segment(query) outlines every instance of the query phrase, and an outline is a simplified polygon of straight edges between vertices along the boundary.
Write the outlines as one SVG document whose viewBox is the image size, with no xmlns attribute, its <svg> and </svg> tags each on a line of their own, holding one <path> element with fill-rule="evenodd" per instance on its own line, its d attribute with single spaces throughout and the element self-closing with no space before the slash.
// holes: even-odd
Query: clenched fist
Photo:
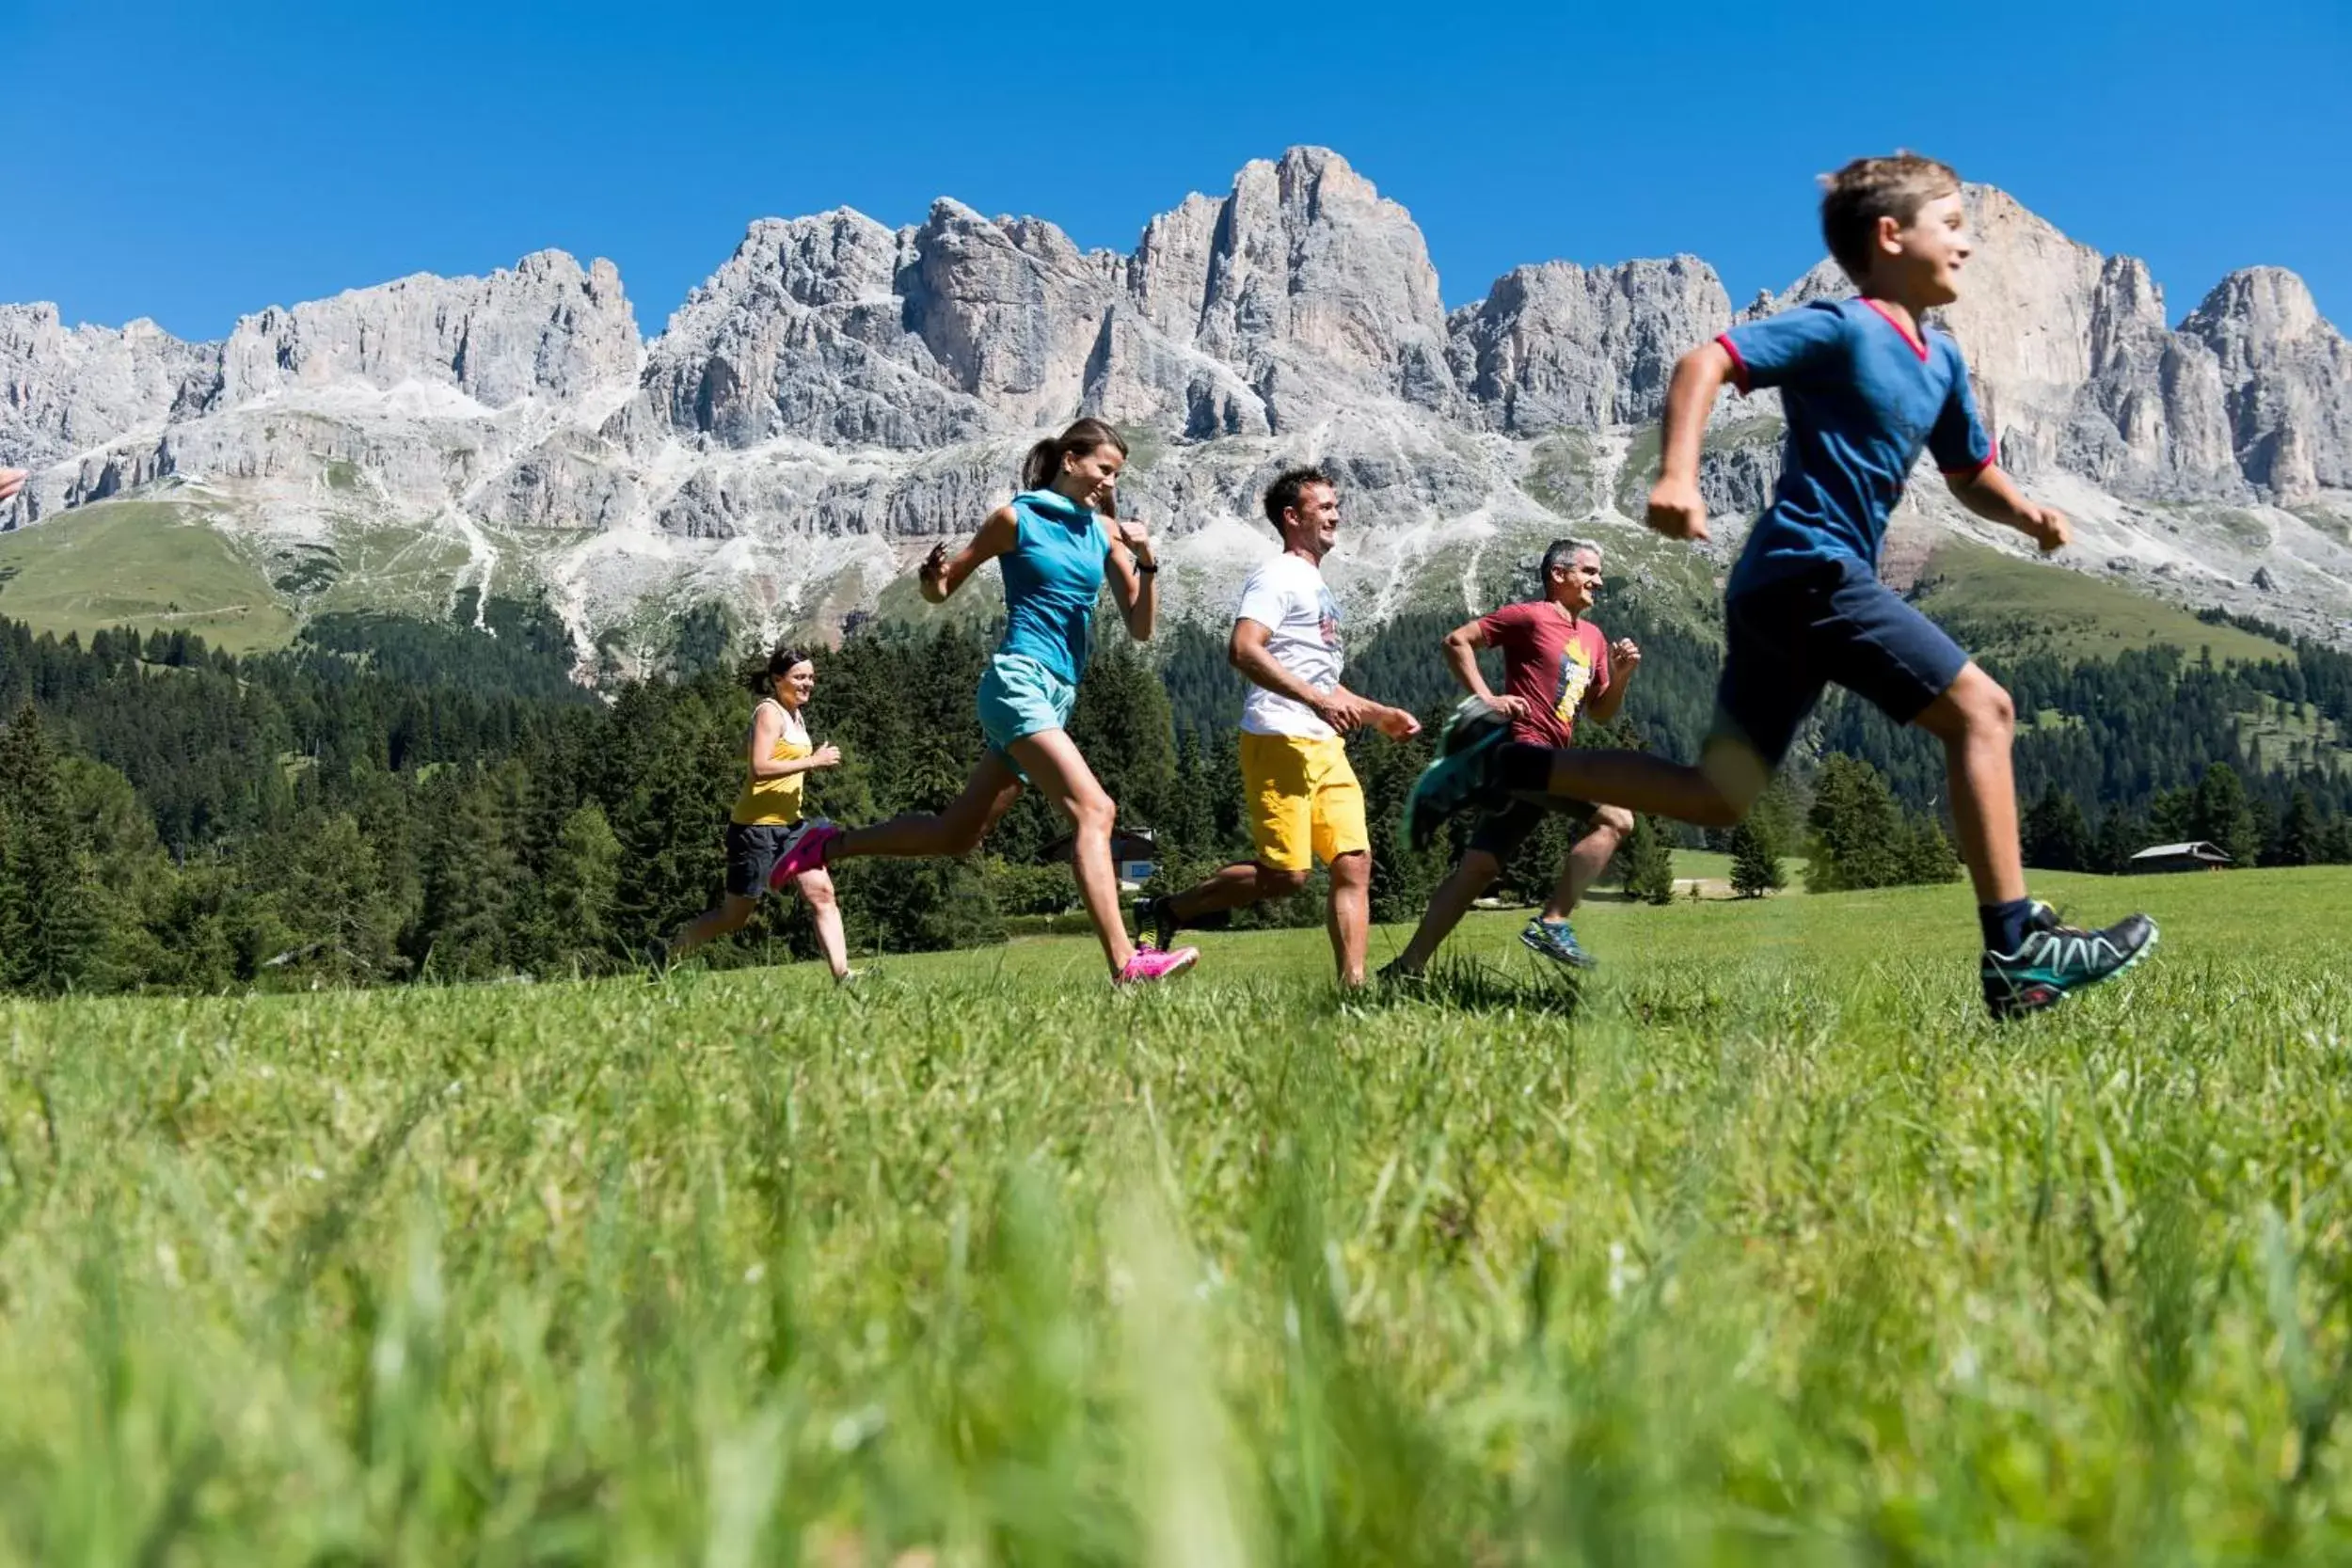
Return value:
<svg viewBox="0 0 2352 1568">
<path fill-rule="evenodd" d="M 1116 524 L 1118 542 L 1130 552 L 1139 565 L 1153 565 L 1153 547 L 1148 526 L 1141 518 L 1119 518 Z"/>
<path fill-rule="evenodd" d="M 1693 481 L 1664 477 L 1653 487 L 1647 505 L 1646 521 L 1648 528 L 1669 538 L 1701 543 L 1709 539 L 1705 504 Z"/>
<path fill-rule="evenodd" d="M 1639 667 L 1642 657 L 1638 644 L 1631 638 L 1622 638 L 1610 645 L 1610 657 L 1614 679 L 1623 679 Z"/>
<path fill-rule="evenodd" d="M 945 599 L 944 582 L 947 559 L 947 546 L 944 542 L 934 545 L 918 567 L 918 586 L 923 597 L 929 602 L 939 603 Z"/>
<path fill-rule="evenodd" d="M 2065 515 L 2053 508 L 2036 505 L 2027 507 L 2023 517 L 2024 530 L 2038 545 L 2043 554 L 2053 553 L 2071 543 L 2071 525 Z"/>
</svg>

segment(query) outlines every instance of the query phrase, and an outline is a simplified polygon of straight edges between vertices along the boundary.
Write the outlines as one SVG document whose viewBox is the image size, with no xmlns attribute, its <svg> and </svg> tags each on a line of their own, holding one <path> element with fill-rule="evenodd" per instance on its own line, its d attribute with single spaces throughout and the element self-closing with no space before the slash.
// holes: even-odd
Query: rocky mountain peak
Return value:
<svg viewBox="0 0 2352 1568">
<path fill-rule="evenodd" d="M 1713 269 L 1694 257 L 1679 256 L 1589 269 L 1564 261 L 1517 268 L 1496 280 L 1484 300 L 1455 311 L 1450 322 L 1450 363 L 1466 395 L 1492 427 L 1510 434 L 1537 435 L 1549 429 L 1643 422 L 1659 418 L 1675 360 L 1684 352 L 1722 332 L 1731 320 L 1728 297 Z"/>
<path fill-rule="evenodd" d="M 1171 605 L 1210 600 L 1265 541 L 1251 497 L 1275 467 L 1306 458 L 1343 477 L 1360 541 L 1332 570 L 1356 579 L 1375 620 L 1434 571 L 1462 592 L 1490 546 L 1632 515 L 1644 444 L 1677 356 L 1736 319 L 1720 277 L 1689 254 L 1593 266 L 1554 260 L 1509 269 L 1475 302 L 1447 312 L 1424 240 L 1409 214 L 1329 149 L 1298 148 L 1241 167 L 1223 195 L 1192 194 L 1144 224 L 1132 251 L 1085 250 L 1044 216 L 990 216 L 948 197 L 898 229 L 850 209 L 760 221 L 644 344 L 616 269 L 548 250 L 482 278 L 412 277 L 244 318 L 222 343 L 186 344 L 149 325 L 65 328 L 53 307 L 0 306 L 0 454 L 41 468 L 14 521 L 168 481 L 198 485 L 211 513 L 327 548 L 349 517 L 431 518 L 478 573 L 518 559 L 552 586 L 587 638 L 652 595 L 726 598 L 768 626 L 865 606 L 901 567 L 900 541 L 965 529 L 1009 485 L 1013 458 L 1038 429 L 1096 412 L 1132 431 L 1135 503 L 1171 530 Z M 2292 273 L 2255 267 L 2225 278 L 2176 329 L 2147 265 L 2084 246 L 1994 186 L 1967 188 L 1979 245 L 1943 325 L 1962 342 L 2006 463 L 2079 513 L 2109 570 L 2170 569 L 2166 586 L 2208 582 L 2209 602 L 2339 605 L 2352 578 L 2352 545 L 2328 529 L 2351 515 L 2352 354 Z M 1772 399 L 1725 406 L 1701 473 L 1710 506 L 1736 515 L 1761 505 L 1779 461 Z M 1759 295 L 1737 319 L 1852 292 L 1826 260 L 1779 295 Z M 2201 508 L 2237 518 L 2222 534 L 2199 533 Z"/>
<path fill-rule="evenodd" d="M 2190 318 L 2200 325 L 2201 335 L 2222 332 L 2222 324 L 2235 324 L 2239 334 L 2249 340 L 2267 340 L 2283 345 L 2319 335 L 2334 336 L 2334 329 L 2323 319 L 2304 279 L 2291 270 L 2274 266 L 2254 266 L 2232 272 L 2211 291 Z"/>
<path fill-rule="evenodd" d="M 585 270 L 566 253 L 539 252 L 485 277 L 447 278 L 422 274 L 288 309 L 275 307 L 239 320 L 220 350 L 220 375 L 211 406 L 227 407 L 288 388 L 356 384 L 385 391 L 410 380 L 451 386 L 488 409 L 501 409 L 534 394 L 570 400 L 615 375 L 632 373 L 642 352 L 632 311 L 613 263 L 600 260 Z"/>
<path fill-rule="evenodd" d="M 2243 269 L 2227 276 L 2182 324 L 2181 336 L 2204 345 L 2216 362 L 2227 410 L 2228 435 L 2238 467 L 2248 480 L 2287 500 L 2306 499 L 2319 490 L 2352 487 L 2352 345 L 2321 316 L 2304 280 L 2287 269 L 2266 266 Z"/>
<path fill-rule="evenodd" d="M 1278 162 L 1255 161 L 1243 167 L 1217 215 L 1207 246 L 1192 346 L 1240 369 L 1264 401 L 1274 429 L 1306 423 L 1329 407 L 1332 384 L 1391 395 L 1434 410 L 1451 406 L 1455 395 L 1445 361 L 1446 324 L 1437 275 L 1420 230 L 1403 207 L 1383 198 L 1337 153 L 1322 148 L 1293 148 Z"/>
</svg>

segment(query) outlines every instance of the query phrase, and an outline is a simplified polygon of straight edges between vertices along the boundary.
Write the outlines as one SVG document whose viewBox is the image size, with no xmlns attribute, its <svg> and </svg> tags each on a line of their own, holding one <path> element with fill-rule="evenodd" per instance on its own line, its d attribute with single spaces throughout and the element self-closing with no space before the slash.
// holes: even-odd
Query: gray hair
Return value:
<svg viewBox="0 0 2352 1568">
<path fill-rule="evenodd" d="M 1557 540 L 1549 545 L 1542 558 L 1539 569 L 1540 581 L 1548 582 L 1552 572 L 1571 565 L 1576 555 L 1588 551 L 1594 554 L 1597 561 L 1604 559 L 1599 546 L 1594 542 L 1569 538 Z"/>
</svg>

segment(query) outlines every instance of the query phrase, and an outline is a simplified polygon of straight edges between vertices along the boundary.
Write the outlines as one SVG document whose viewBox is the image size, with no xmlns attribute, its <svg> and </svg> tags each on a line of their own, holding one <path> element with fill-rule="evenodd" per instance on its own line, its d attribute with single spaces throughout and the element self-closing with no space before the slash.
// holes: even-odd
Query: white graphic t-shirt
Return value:
<svg viewBox="0 0 2352 1568">
<path fill-rule="evenodd" d="M 1338 687 L 1343 661 L 1340 610 L 1315 566 L 1299 557 L 1284 552 L 1261 562 L 1245 583 L 1235 618 L 1259 622 L 1269 628 L 1268 650 L 1278 663 L 1319 692 Z M 1245 701 L 1241 726 L 1245 732 L 1317 738 L 1331 736 L 1336 733 L 1305 705 L 1251 684 Z"/>
</svg>

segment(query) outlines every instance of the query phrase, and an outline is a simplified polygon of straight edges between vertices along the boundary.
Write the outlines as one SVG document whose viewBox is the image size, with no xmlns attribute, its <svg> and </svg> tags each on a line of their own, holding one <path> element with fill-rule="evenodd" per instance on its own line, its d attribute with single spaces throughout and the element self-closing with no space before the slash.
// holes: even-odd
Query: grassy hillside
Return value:
<svg viewBox="0 0 2352 1568">
<path fill-rule="evenodd" d="M 261 568 L 228 538 L 208 525 L 201 510 L 167 501 L 102 502 L 56 520 L 0 535 L 0 614 L 46 631 L 85 633 L 127 623 L 147 629 L 185 630 L 236 653 L 278 646 L 289 641 L 296 625 Z"/>
<path fill-rule="evenodd" d="M 2165 950 L 2126 982 L 2018 1027 L 1992 1027 L 1973 999 L 1973 912 L 1958 888 L 1590 911 L 1581 927 L 1608 961 L 1579 993 L 1515 948 L 1515 915 L 1475 916 L 1436 996 L 1341 1006 L 1318 931 L 1208 937 L 1200 974 L 1161 993 L 1113 997 L 1082 940 L 889 962 L 844 998 L 809 968 L 604 984 L 0 1007 L 0 1560 L 33 1562 L 1393 1563 L 2341 1562 L 2352 1548 L 2352 1455 L 2336 1430 L 2352 1365 L 2352 1244 L 2340 1196 L 2352 1188 L 2352 979 L 2311 932 L 2352 928 L 2352 872 L 2039 881 L 2099 916 L 2144 898 L 2166 922 Z"/>
<path fill-rule="evenodd" d="M 2273 764 L 2306 761 L 2343 771 L 2352 771 L 2352 744 L 2348 744 L 2344 726 L 2305 705 L 2293 705 L 2265 695 L 2258 711 L 2240 717 L 2238 736 L 2243 744 L 2261 743 L 2265 761 Z"/>
<path fill-rule="evenodd" d="M 2279 643 L 2230 626 L 2208 626 L 2187 610 L 2086 574 L 2007 554 L 1969 541 L 1950 538 L 1936 545 L 1919 579 L 1918 602 L 1923 610 L 1959 633 L 1973 652 L 2000 655 L 2044 651 L 2068 658 L 2104 658 L 2130 649 L 2169 644 L 2193 656 L 2209 647 L 2216 661 L 2291 658 L 2291 651 Z"/>
<path fill-rule="evenodd" d="M 472 562 L 465 543 L 447 531 L 427 526 L 358 525 L 337 531 L 334 547 L 310 546 L 285 560 L 274 585 L 292 594 L 307 615 L 336 610 L 405 614 L 437 620 L 447 614 L 453 594 Z"/>
</svg>

